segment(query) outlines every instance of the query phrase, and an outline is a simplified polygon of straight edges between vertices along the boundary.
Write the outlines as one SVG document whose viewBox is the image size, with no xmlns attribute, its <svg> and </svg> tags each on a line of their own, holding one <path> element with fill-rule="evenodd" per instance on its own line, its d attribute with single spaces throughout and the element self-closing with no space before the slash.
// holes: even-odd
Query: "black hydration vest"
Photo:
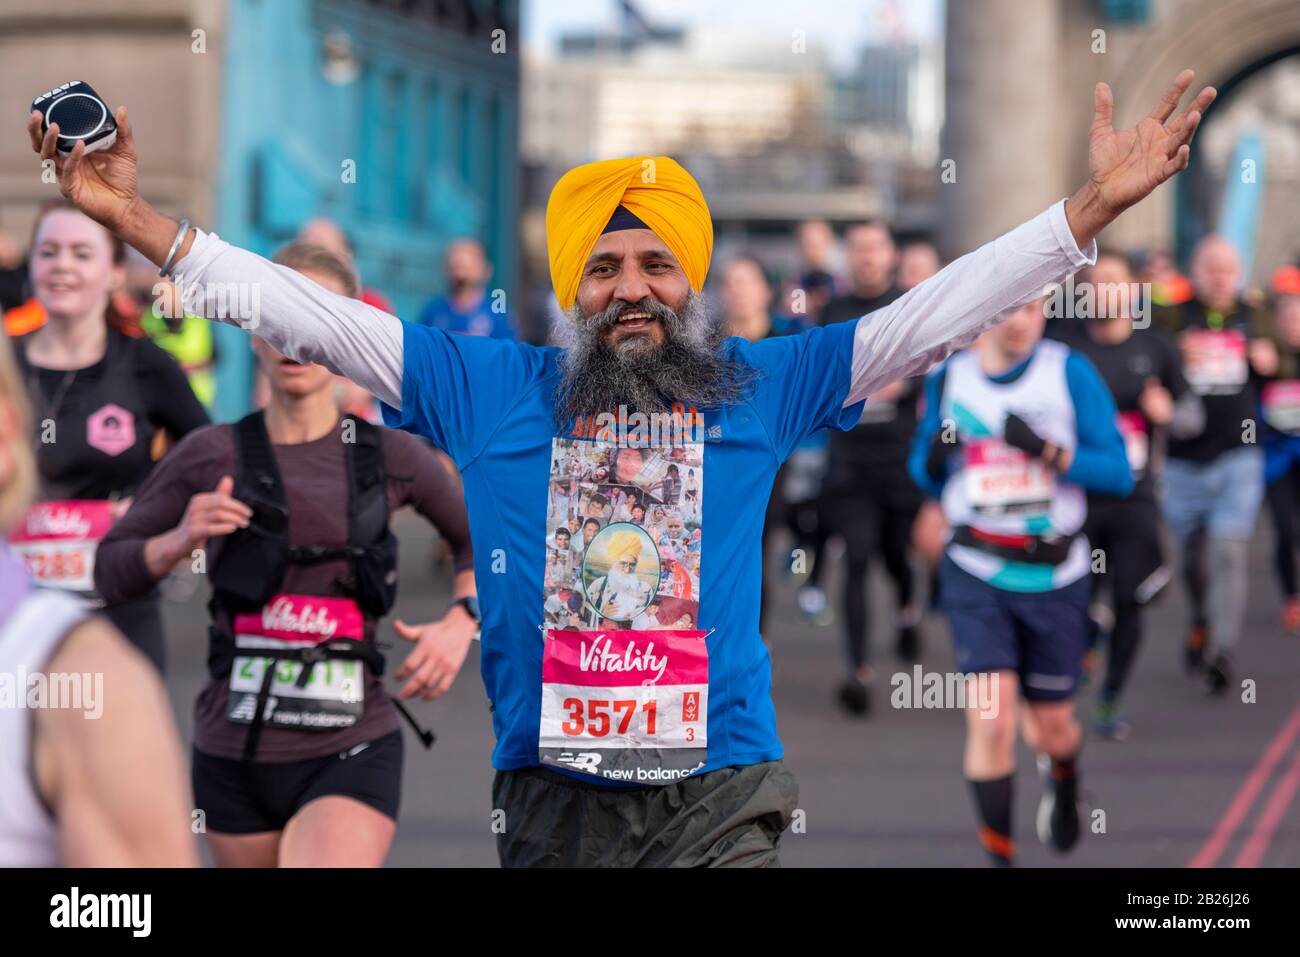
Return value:
<svg viewBox="0 0 1300 957">
<path fill-rule="evenodd" d="M 279 592 L 288 567 L 347 559 L 351 570 L 340 582 L 341 596 L 354 600 L 368 619 L 379 619 L 390 610 L 396 598 L 398 543 L 390 528 L 380 428 L 352 416 L 344 416 L 345 435 L 351 425 L 354 441 L 345 443 L 349 480 L 349 533 L 347 546 L 289 545 L 287 497 L 261 411 L 246 416 L 234 425 L 237 471 L 233 496 L 254 510 L 249 526 L 227 536 L 211 575 L 213 593 L 209 608 L 215 623 L 222 611 L 231 626 L 237 613 L 259 611 Z M 317 662 L 329 658 L 363 659 L 376 676 L 383 673 L 384 659 L 372 637 L 359 641 L 351 639 L 300 649 L 260 652 L 259 656 L 270 658 L 245 747 L 245 757 L 250 760 L 256 751 L 273 672 L 281 659 L 305 662 L 296 684 L 305 688 Z M 237 651 L 233 635 L 214 625 L 210 627 L 209 674 L 223 680 L 230 674 Z"/>
</svg>

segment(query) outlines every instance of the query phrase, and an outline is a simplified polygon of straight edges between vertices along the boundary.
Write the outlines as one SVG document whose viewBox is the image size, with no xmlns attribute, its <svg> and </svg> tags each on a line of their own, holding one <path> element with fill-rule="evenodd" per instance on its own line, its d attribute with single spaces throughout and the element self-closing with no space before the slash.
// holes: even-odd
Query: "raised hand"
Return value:
<svg viewBox="0 0 1300 957">
<path fill-rule="evenodd" d="M 1109 86 L 1100 82 L 1095 89 L 1095 113 L 1089 136 L 1089 175 L 1103 202 L 1117 213 L 1143 198 L 1171 176 L 1187 167 L 1190 155 L 1190 142 L 1205 110 L 1216 97 L 1213 87 L 1205 87 L 1175 120 L 1169 121 L 1195 76 L 1191 69 L 1179 73 L 1159 104 L 1132 129 L 1117 130 L 1112 126 L 1113 98 Z"/>
<path fill-rule="evenodd" d="M 1100 82 L 1095 89 L 1095 111 L 1089 137 L 1089 182 L 1070 202 L 1066 213 L 1077 241 L 1084 245 L 1123 211 L 1148 195 L 1158 186 L 1188 166 L 1191 140 L 1205 109 L 1215 100 L 1216 92 L 1213 87 L 1204 87 L 1183 112 L 1171 120 L 1182 98 L 1194 79 L 1193 70 L 1185 70 L 1177 76 L 1159 104 L 1132 129 L 1117 130 L 1112 126 L 1113 98 L 1109 85 Z"/>
<path fill-rule="evenodd" d="M 233 497 L 234 479 L 228 475 L 221 478 L 216 488 L 211 492 L 198 493 L 191 498 L 178 528 L 179 535 L 187 548 L 199 546 L 210 538 L 231 534 L 241 528 L 247 527 L 252 517 L 252 508 Z"/>
<path fill-rule="evenodd" d="M 83 212 L 112 231 L 117 231 L 138 197 L 137 156 L 125 106 L 115 112 L 117 127 L 116 139 L 112 147 L 87 154 L 84 141 L 78 140 L 71 154 L 65 157 L 57 152 L 59 128 L 56 122 L 41 136 L 41 114 L 34 110 L 29 117 L 28 130 L 33 150 L 44 160 L 53 160 L 61 193 Z"/>
</svg>

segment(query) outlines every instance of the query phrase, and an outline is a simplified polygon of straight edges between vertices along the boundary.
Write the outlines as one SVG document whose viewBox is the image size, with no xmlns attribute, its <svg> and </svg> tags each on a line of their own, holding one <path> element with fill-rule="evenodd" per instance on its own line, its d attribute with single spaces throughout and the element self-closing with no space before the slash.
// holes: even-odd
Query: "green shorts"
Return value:
<svg viewBox="0 0 1300 957">
<path fill-rule="evenodd" d="M 613 788 L 590 783 L 538 767 L 496 772 L 493 789 L 494 824 L 502 867 L 779 867 L 779 842 L 794 813 L 798 798 L 798 782 L 780 761 L 711 771 L 664 787 Z"/>
</svg>

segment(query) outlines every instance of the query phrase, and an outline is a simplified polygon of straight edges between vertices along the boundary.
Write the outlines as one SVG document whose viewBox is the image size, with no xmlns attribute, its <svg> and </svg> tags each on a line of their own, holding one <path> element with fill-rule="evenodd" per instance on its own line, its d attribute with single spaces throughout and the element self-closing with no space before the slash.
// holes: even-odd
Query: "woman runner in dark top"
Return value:
<svg viewBox="0 0 1300 957">
<path fill-rule="evenodd" d="M 33 293 L 49 317 L 42 327 L 14 340 L 15 352 L 33 410 L 34 444 L 40 476 L 40 498 L 14 530 L 13 542 L 39 584 L 76 592 L 96 601 L 92 588 L 94 547 L 149 473 L 164 436 L 176 440 L 209 421 L 176 361 L 147 339 L 129 337 L 117 328 L 121 320 L 110 304 L 112 293 L 124 282 L 124 246 L 116 238 L 66 202 L 46 206 L 33 232 L 30 268 Z M 164 663 L 164 640 L 157 592 L 151 588 L 129 601 L 104 609 L 116 626 L 162 670 Z"/>
<path fill-rule="evenodd" d="M 236 635 L 237 656 L 224 674 L 214 673 L 195 702 L 193 780 L 196 807 L 205 809 L 207 839 L 220 866 L 380 866 L 396 828 L 403 748 L 397 712 L 377 672 L 358 660 L 318 660 L 302 685 L 302 661 L 279 660 L 263 725 L 249 754 L 252 698 L 265 673 L 266 659 L 246 651 L 343 636 L 374 641 L 379 617 L 362 608 L 347 559 L 288 564 L 275 596 L 257 614 L 234 613 L 214 602 L 213 632 Z M 232 493 L 241 487 L 235 426 L 220 425 L 196 431 L 168 455 L 100 546 L 96 582 L 106 596 L 121 600 L 146 591 L 176 563 L 202 556 L 212 581 L 220 583 L 222 556 L 255 513 Z M 349 446 L 362 426 L 338 414 L 333 374 L 322 366 L 298 364 L 259 341 L 254 349 L 271 391 L 262 419 L 284 490 L 290 546 L 347 546 L 352 475 Z M 396 633 L 416 645 L 395 676 L 409 679 L 399 695 L 437 697 L 451 685 L 477 631 L 476 606 L 460 600 L 474 595 L 472 556 L 462 492 L 428 447 L 409 434 L 374 427 L 381 443 L 388 511 L 410 504 L 436 527 L 453 549 L 457 600 L 442 620 L 418 627 L 395 622 Z M 349 267 L 323 249 L 295 243 L 275 258 L 334 292 L 356 296 L 356 280 Z M 346 694 L 349 673 L 358 677 L 361 694 Z M 354 704 L 352 723 L 337 717 Z"/>
</svg>

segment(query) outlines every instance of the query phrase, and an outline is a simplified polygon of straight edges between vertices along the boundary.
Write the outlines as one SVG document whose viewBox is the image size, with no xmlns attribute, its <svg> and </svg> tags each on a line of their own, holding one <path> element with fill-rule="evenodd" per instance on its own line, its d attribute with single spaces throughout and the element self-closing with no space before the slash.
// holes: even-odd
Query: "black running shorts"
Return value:
<svg viewBox="0 0 1300 957">
<path fill-rule="evenodd" d="M 340 753 L 293 763 L 246 762 L 208 755 L 194 749 L 192 760 L 192 781 L 196 807 L 205 812 L 207 829 L 228 834 L 248 834 L 282 830 L 293 815 L 314 798 L 326 796 L 351 797 L 396 820 L 399 807 L 403 758 L 403 738 L 400 730 Z"/>
</svg>

